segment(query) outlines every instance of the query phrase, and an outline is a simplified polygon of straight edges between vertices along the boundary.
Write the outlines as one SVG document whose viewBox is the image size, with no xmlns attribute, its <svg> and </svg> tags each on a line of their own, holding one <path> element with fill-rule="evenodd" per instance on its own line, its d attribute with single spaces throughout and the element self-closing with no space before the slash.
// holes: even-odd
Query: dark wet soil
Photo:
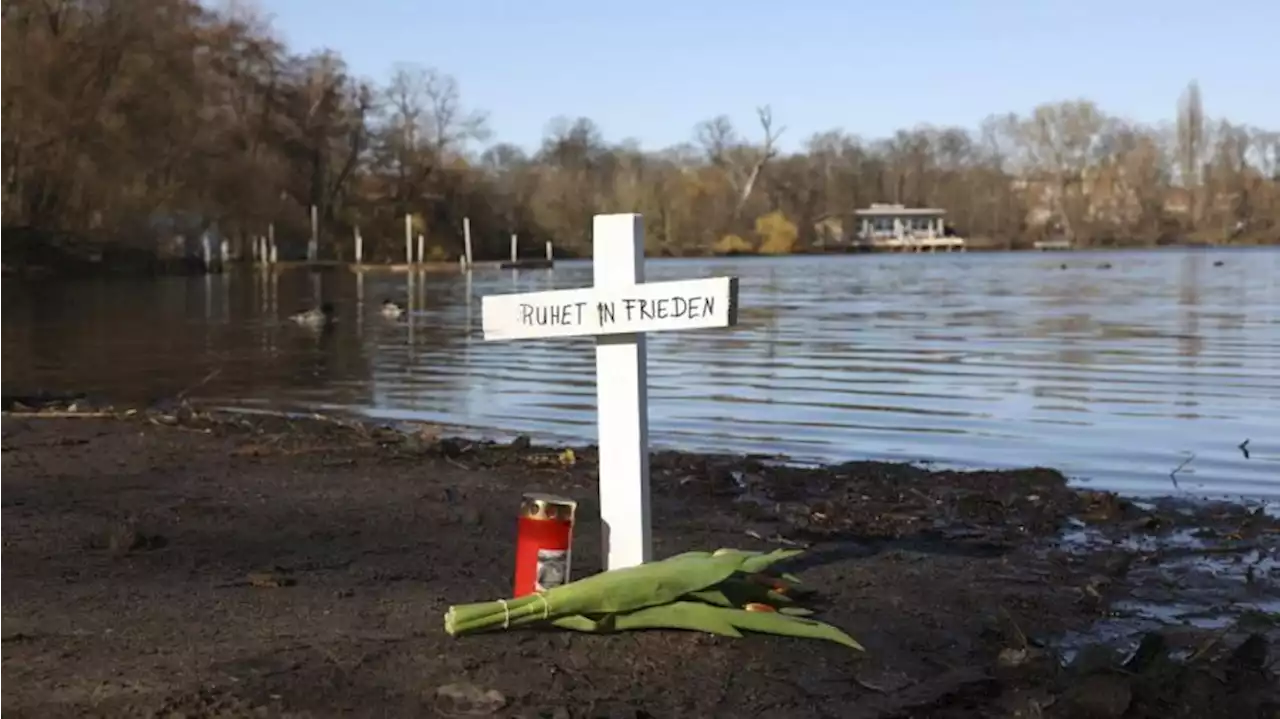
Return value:
<svg viewBox="0 0 1280 719">
<path fill-rule="evenodd" d="M 860 462 L 814 470 L 773 466 L 764 459 L 660 453 L 653 457 L 655 544 L 659 557 L 692 549 L 803 544 L 811 548 L 789 567 L 823 594 L 819 616 L 845 629 L 868 648 L 861 654 L 821 642 L 759 636 L 733 640 L 678 631 L 599 636 L 525 632 L 449 638 L 441 620 L 449 605 L 510 595 L 516 513 L 521 491 L 568 493 L 582 502 L 573 563 L 576 576 L 598 571 L 600 562 L 595 450 L 488 444 L 437 438 L 431 428 L 402 431 L 325 419 L 213 416 L 180 405 L 127 414 L 86 405 L 28 407 L 9 398 L 3 423 L 3 702 L 6 716 L 247 716 L 752 717 L 1255 717 L 1280 715 L 1275 663 L 1278 522 L 1260 511 L 1236 505 L 1136 504 L 1105 493 L 1075 492 L 1056 471 L 936 472 L 905 465 Z"/>
</svg>

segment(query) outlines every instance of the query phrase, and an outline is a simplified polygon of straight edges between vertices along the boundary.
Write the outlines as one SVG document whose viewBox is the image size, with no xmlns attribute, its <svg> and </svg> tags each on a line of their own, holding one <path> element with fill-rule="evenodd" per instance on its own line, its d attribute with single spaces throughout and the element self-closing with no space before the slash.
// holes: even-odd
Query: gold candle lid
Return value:
<svg viewBox="0 0 1280 719">
<path fill-rule="evenodd" d="M 555 495 L 539 493 L 527 493 L 523 495 L 521 507 L 521 516 L 535 519 L 546 520 L 572 521 L 576 510 L 577 502 L 568 498 Z"/>
</svg>

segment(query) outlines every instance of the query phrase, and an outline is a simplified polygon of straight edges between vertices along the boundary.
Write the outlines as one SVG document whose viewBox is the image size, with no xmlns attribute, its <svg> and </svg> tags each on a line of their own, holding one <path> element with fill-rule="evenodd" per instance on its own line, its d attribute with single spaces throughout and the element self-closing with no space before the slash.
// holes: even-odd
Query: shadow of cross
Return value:
<svg viewBox="0 0 1280 719">
<path fill-rule="evenodd" d="M 600 507 L 607 569 L 625 568 L 653 560 L 650 515 L 648 423 L 645 333 L 649 332 L 730 327 L 737 323 L 738 278 L 724 277 L 651 283 L 644 283 L 644 234 L 641 214 L 612 214 L 593 217 L 593 286 L 586 288 L 485 296 L 482 301 L 482 326 L 485 340 L 543 339 L 594 336 L 596 341 Z"/>
</svg>

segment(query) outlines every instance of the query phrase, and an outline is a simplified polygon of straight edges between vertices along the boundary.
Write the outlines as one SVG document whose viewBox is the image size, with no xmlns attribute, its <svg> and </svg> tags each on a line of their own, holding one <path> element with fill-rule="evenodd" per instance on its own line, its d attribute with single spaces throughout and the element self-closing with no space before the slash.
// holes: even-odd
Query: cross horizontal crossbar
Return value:
<svg viewBox="0 0 1280 719">
<path fill-rule="evenodd" d="M 736 277 L 712 278 L 636 284 L 622 287 L 595 287 L 541 292 L 484 296 L 482 301 L 484 340 L 505 340 L 609 335 L 728 327 L 737 324 L 738 281 Z"/>
</svg>

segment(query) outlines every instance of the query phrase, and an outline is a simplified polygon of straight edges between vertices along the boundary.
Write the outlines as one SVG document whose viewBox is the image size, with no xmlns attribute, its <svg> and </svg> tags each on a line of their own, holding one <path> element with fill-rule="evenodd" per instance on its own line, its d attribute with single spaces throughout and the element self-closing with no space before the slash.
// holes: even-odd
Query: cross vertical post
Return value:
<svg viewBox="0 0 1280 719">
<path fill-rule="evenodd" d="M 646 339 L 643 332 L 597 336 L 596 341 L 600 507 L 603 529 L 603 553 L 608 570 L 638 565 L 652 560 L 646 354 Z M 638 214 L 596 215 L 593 220 L 593 282 L 595 287 L 624 288 L 644 283 L 644 238 L 643 217 Z"/>
</svg>

